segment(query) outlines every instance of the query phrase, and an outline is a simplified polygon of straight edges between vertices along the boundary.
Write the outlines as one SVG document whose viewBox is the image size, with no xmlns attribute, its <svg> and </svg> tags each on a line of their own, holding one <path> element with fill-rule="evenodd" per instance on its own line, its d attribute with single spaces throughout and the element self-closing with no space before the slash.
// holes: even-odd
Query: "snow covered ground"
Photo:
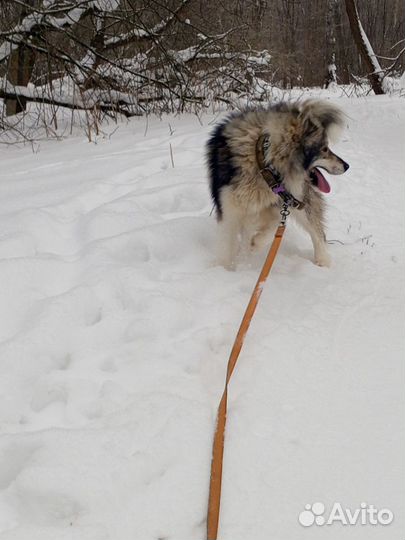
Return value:
<svg viewBox="0 0 405 540">
<path fill-rule="evenodd" d="M 206 184 L 203 145 L 217 117 L 206 115 L 200 121 L 194 116 L 133 120 L 93 145 L 80 133 L 61 141 L 45 141 L 34 147 L 0 146 L 0 540 L 204 540 L 212 434 L 229 350 L 265 253 L 231 273 L 216 265 L 214 254 L 216 227 Z M 264 291 L 231 384 L 220 531 L 220 540 L 401 540 L 405 531 L 404 356 L 405 255 L 404 100 L 383 96 L 364 99 L 335 98 L 348 115 L 348 128 L 335 151 L 352 165 L 347 175 L 331 178 L 328 219 L 333 265 L 330 270 L 313 265 L 310 238 L 290 223 L 274 269 Z M 390 525 L 300 525 L 298 517 L 308 503 L 323 502 L 326 516 L 335 502 L 354 512 L 363 503 L 392 511 L 395 517 Z"/>
</svg>

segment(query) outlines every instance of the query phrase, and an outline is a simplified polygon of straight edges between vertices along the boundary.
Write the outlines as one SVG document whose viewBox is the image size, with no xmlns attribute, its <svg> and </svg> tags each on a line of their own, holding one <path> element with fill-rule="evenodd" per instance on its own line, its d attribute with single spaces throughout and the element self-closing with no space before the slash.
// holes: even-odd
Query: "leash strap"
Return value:
<svg viewBox="0 0 405 540">
<path fill-rule="evenodd" d="M 207 540 L 217 540 L 221 495 L 223 460 L 227 406 L 228 384 L 230 380 L 243 345 L 244 339 L 249 327 L 260 297 L 265 282 L 270 272 L 280 245 L 285 229 L 285 224 L 286 214 L 283 218 L 276 232 L 271 246 L 256 284 L 245 312 L 233 345 L 228 362 L 225 386 L 224 391 L 218 409 L 216 431 L 214 436 L 211 467 L 207 522 Z"/>
</svg>

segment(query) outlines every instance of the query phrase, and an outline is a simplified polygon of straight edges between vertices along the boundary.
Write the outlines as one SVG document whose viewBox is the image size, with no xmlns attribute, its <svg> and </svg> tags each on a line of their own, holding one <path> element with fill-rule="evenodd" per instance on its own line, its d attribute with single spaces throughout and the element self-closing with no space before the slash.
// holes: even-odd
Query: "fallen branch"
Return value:
<svg viewBox="0 0 405 540">
<path fill-rule="evenodd" d="M 136 116 L 141 116 L 141 112 L 132 111 L 122 107 L 133 105 L 121 99 L 115 102 L 107 103 L 95 100 L 87 104 L 80 100 L 75 100 L 66 96 L 66 99 L 60 99 L 30 91 L 28 88 L 22 87 L 5 88 L 0 88 L 0 99 L 9 99 L 24 100 L 28 102 L 46 104 L 63 107 L 76 110 L 88 110 L 93 111 L 95 108 L 105 113 L 109 113 L 120 114 L 128 118 Z"/>
</svg>

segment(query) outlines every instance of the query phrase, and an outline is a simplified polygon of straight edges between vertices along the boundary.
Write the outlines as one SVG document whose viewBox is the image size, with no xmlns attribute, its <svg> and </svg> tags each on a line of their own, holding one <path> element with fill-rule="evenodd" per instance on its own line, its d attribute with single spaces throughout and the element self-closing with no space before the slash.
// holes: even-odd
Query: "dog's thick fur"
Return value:
<svg viewBox="0 0 405 540">
<path fill-rule="evenodd" d="M 326 102 L 312 100 L 300 103 L 280 103 L 265 110 L 250 110 L 232 114 L 215 128 L 207 145 L 207 158 L 210 180 L 210 187 L 221 231 L 220 254 L 221 263 L 228 269 L 234 268 L 241 241 L 246 250 L 259 248 L 268 243 L 270 233 L 279 220 L 281 201 L 278 195 L 273 193 L 261 175 L 256 158 L 256 144 L 261 134 L 268 134 L 271 144 L 265 155 L 266 163 L 271 163 L 280 174 L 286 189 L 296 198 L 306 204 L 303 210 L 291 210 L 291 213 L 310 235 L 313 243 L 315 263 L 321 266 L 330 266 L 330 259 L 326 244 L 324 228 L 324 205 L 323 196 L 317 187 L 317 175 L 323 177 L 315 167 L 322 167 L 332 174 L 342 174 L 349 166 L 327 147 L 335 129 L 343 127 L 343 116 L 340 110 Z"/>
</svg>

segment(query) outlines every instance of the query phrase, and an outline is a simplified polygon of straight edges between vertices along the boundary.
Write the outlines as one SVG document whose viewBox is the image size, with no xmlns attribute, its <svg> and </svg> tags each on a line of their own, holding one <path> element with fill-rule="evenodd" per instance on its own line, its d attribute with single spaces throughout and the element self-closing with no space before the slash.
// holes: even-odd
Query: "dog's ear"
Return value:
<svg viewBox="0 0 405 540">
<path fill-rule="evenodd" d="M 305 138 L 310 138 L 316 134 L 320 129 L 320 126 L 315 124 L 310 117 L 309 117 L 302 119 L 302 133 Z"/>
<path fill-rule="evenodd" d="M 300 112 L 300 117 L 305 135 L 309 136 L 314 134 L 316 129 L 322 129 L 330 136 L 332 131 L 337 132 L 343 127 L 343 114 L 339 108 L 328 102 L 323 101 L 309 100 L 302 104 Z"/>
</svg>

